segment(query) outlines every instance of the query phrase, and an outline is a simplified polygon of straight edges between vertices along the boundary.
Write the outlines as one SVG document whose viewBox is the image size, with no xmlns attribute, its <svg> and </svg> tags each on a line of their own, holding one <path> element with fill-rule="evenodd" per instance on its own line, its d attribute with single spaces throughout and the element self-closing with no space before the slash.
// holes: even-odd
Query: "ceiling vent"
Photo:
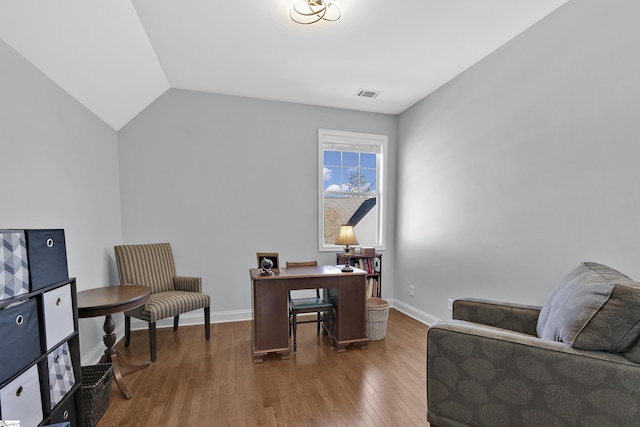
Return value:
<svg viewBox="0 0 640 427">
<path fill-rule="evenodd" d="M 376 98 L 383 92 L 377 91 L 364 89 L 360 89 L 356 94 L 355 96 L 359 97 L 370 98 Z"/>
</svg>

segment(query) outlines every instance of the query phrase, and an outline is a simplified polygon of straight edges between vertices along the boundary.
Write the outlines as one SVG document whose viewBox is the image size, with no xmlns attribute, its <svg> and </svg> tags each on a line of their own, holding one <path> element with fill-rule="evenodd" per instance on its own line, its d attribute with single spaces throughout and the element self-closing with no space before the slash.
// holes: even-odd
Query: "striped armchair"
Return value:
<svg viewBox="0 0 640 427">
<path fill-rule="evenodd" d="M 125 346 L 129 347 L 130 339 L 130 316 L 149 322 L 149 338 L 151 361 L 156 361 L 156 321 L 174 316 L 173 330 L 177 331 L 179 320 L 179 315 L 194 310 L 204 308 L 206 340 L 210 340 L 210 299 L 209 295 L 202 293 L 202 283 L 200 277 L 176 276 L 173 254 L 169 243 L 159 243 L 155 244 L 123 245 L 114 247 L 115 256 L 121 285 L 132 284 L 149 286 L 151 290 L 150 300 L 144 306 L 125 312 Z"/>
</svg>

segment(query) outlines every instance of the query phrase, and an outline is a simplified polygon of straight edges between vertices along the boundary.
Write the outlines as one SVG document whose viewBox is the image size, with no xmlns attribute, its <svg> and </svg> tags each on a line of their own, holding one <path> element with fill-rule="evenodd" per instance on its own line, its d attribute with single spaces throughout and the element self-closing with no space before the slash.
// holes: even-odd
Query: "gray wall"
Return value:
<svg viewBox="0 0 640 427">
<path fill-rule="evenodd" d="M 317 139 L 318 128 L 385 134 L 389 136 L 390 166 L 389 188 L 395 188 L 397 117 L 393 116 L 172 89 L 159 98 L 119 132 L 123 241 L 127 243 L 172 242 L 178 273 L 203 277 L 203 289 L 212 296 L 212 322 L 250 318 L 251 296 L 248 269 L 256 266 L 256 252 L 278 252 L 282 264 L 289 260 L 317 260 L 321 263 L 335 263 L 335 252 L 318 252 Z M 383 295 L 393 297 L 393 232 L 384 259 Z M 394 223 L 395 193 L 390 192 L 390 228 Z M 202 314 L 194 312 L 185 322 L 198 322 Z"/>
<path fill-rule="evenodd" d="M 560 279 L 580 261 L 599 261 L 640 280 L 640 171 L 637 160 L 640 155 L 640 59 L 639 2 L 631 0 L 582 0 L 572 1 L 404 113 L 400 115 L 398 163 L 397 267 L 395 298 L 427 314 L 427 319 L 451 317 L 446 309 L 447 299 L 467 296 L 541 304 Z M 408 296 L 408 286 L 416 285 L 415 297 Z"/>
<path fill-rule="evenodd" d="M 0 40 L 0 181 L 2 185 L 2 201 L 0 211 L 0 228 L 64 228 L 66 233 L 69 274 L 77 279 L 78 290 L 104 286 L 117 280 L 115 267 L 109 258 L 114 244 L 121 241 L 121 219 L 118 180 L 117 133 L 81 105 L 5 43 Z M 82 356 L 102 345 L 102 319 L 87 319 L 80 322 Z"/>
</svg>

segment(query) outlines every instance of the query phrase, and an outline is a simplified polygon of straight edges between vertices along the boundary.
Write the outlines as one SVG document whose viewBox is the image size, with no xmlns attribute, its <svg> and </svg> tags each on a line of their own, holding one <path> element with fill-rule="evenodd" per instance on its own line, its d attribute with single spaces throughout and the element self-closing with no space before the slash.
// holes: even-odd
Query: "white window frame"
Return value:
<svg viewBox="0 0 640 427">
<path fill-rule="evenodd" d="M 387 218 L 387 210 L 386 206 L 387 190 L 388 136 L 384 135 L 322 129 L 318 129 L 318 175 L 319 223 L 318 233 L 319 251 L 338 251 L 345 248 L 340 245 L 324 243 L 324 149 L 330 149 L 338 151 L 378 152 L 376 168 L 377 174 L 376 181 L 377 195 L 376 206 L 378 222 L 377 227 L 378 244 L 372 246 L 379 250 L 386 250 Z M 371 147 L 370 151 L 365 148 Z"/>
</svg>

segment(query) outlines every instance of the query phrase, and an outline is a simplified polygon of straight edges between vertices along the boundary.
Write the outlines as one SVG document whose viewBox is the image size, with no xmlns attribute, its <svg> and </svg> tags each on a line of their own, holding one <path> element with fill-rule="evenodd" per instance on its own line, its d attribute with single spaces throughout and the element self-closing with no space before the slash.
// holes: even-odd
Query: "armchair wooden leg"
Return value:
<svg viewBox="0 0 640 427">
<path fill-rule="evenodd" d="M 175 316 L 174 317 L 173 330 L 174 332 L 177 331 L 179 322 L 179 315 Z"/>
<path fill-rule="evenodd" d="M 130 316 L 126 315 L 125 316 L 125 347 L 129 347 L 130 343 L 130 334 L 131 336 L 130 330 L 131 324 L 131 320 Z"/>
<path fill-rule="evenodd" d="M 156 360 L 156 323 L 154 322 L 149 322 L 149 338 L 150 350 L 151 362 L 155 362 Z"/>
<path fill-rule="evenodd" d="M 206 340 L 210 340 L 210 307 L 206 307 L 204 308 L 205 326 L 205 334 Z"/>
</svg>

